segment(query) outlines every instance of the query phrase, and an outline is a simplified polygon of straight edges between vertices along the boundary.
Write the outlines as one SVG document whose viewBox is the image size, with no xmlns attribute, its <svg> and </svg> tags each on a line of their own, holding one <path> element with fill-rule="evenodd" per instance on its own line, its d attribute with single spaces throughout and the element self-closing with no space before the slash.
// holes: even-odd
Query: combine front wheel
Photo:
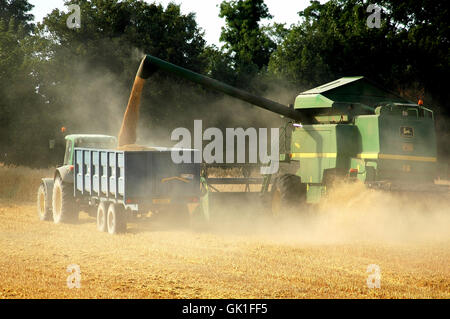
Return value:
<svg viewBox="0 0 450 319">
<path fill-rule="evenodd" d="M 299 210 L 306 200 L 306 186 L 302 184 L 301 179 L 299 176 L 292 174 L 286 174 L 277 178 L 274 182 L 272 186 L 271 197 L 271 208 L 272 216 L 277 217 L 283 216 L 294 210 Z"/>
</svg>

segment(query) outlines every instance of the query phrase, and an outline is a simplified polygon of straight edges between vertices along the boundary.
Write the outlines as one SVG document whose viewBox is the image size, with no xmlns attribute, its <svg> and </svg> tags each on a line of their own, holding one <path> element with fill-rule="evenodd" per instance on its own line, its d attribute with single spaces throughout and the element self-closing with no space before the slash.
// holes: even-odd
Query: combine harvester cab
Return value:
<svg viewBox="0 0 450 319">
<path fill-rule="evenodd" d="M 357 170 L 361 180 L 365 181 L 369 186 L 392 190 L 419 191 L 427 191 L 437 177 L 437 155 L 435 129 L 432 111 L 414 104 L 400 103 L 387 103 L 375 109 L 376 115 L 367 117 L 361 116 L 354 120 L 362 141 L 356 157 L 361 161 L 353 160 L 351 167 Z M 357 168 L 360 162 L 364 163 L 363 170 Z M 375 128 L 377 132 L 370 132 Z"/>
<path fill-rule="evenodd" d="M 290 158 L 300 164 L 297 173 L 308 186 L 307 198 L 310 203 L 317 203 L 333 181 L 351 178 L 356 178 L 370 186 L 389 190 L 403 190 L 407 191 L 436 189 L 434 182 L 437 171 L 436 164 L 437 160 L 436 139 L 433 112 L 421 105 L 415 104 L 382 88 L 363 77 L 347 77 L 326 84 L 302 93 L 296 97 L 294 109 L 309 111 L 319 124 L 314 124 L 297 126 L 293 129 Z"/>
</svg>

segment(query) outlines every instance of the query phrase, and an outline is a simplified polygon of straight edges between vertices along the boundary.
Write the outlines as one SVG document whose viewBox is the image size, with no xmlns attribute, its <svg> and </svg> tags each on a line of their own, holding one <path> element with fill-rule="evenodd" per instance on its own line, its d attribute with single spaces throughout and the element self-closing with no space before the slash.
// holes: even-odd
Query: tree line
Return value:
<svg viewBox="0 0 450 319">
<path fill-rule="evenodd" d="M 290 104 L 299 92 L 343 76 L 363 75 L 413 101 L 421 98 L 436 113 L 440 158 L 448 158 L 450 154 L 449 93 L 449 38 L 448 9 L 444 1 L 418 0 L 373 0 L 369 2 L 382 9 L 380 28 L 368 28 L 367 0 L 331 0 L 322 4 L 314 0 L 299 15 L 297 23 L 290 26 L 271 22 L 272 17 L 263 0 L 230 0 L 221 2 L 219 17 L 226 20 L 219 40 L 224 44 L 221 48 L 206 43 L 203 30 L 198 26 L 194 13 L 183 14 L 177 4 L 162 5 L 138 0 L 89 0 L 65 1 L 65 5 L 78 4 L 81 9 L 81 28 L 69 29 L 66 24 L 69 13 L 54 9 L 40 23 L 34 24 L 30 12 L 33 7 L 27 0 L 0 0 L 0 162 L 38 167 L 56 164 L 62 160 L 61 155 L 53 150 L 51 141 L 61 142 L 61 127 L 65 127 L 69 133 L 103 133 L 116 135 L 140 59 L 147 53 L 237 87 Z M 143 142 L 163 143 L 173 127 L 189 127 L 194 119 L 202 118 L 214 126 L 262 126 L 277 120 L 277 116 L 253 108 L 168 74 L 157 73 L 150 78 L 143 97 L 140 126 Z"/>
</svg>

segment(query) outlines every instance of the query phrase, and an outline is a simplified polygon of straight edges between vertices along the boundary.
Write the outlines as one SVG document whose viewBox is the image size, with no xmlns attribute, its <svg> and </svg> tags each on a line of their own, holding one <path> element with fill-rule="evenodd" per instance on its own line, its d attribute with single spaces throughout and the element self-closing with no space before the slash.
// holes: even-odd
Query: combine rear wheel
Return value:
<svg viewBox="0 0 450 319">
<path fill-rule="evenodd" d="M 52 206 L 51 208 L 52 202 L 52 194 L 49 194 L 46 189 L 44 184 L 41 184 L 38 189 L 37 200 L 37 210 L 38 216 L 41 221 L 49 221 L 53 219 L 52 212 Z"/>
<path fill-rule="evenodd" d="M 64 223 L 72 223 L 77 221 L 78 217 L 78 212 L 76 209 L 76 205 L 75 200 L 73 196 L 73 190 L 70 184 L 63 183 L 60 177 L 56 177 L 53 188 L 52 203 L 53 219 L 55 224 Z"/>
<path fill-rule="evenodd" d="M 300 210 L 306 201 L 306 185 L 301 183 L 301 179 L 299 176 L 292 174 L 286 174 L 277 178 L 274 182 L 272 186 L 271 197 L 271 208 L 272 216 L 279 217 L 287 215 L 295 210 L 296 211 Z"/>
<path fill-rule="evenodd" d="M 122 233 L 126 232 L 127 225 L 126 224 L 126 218 L 124 209 L 121 205 L 117 204 L 111 203 L 108 208 L 107 215 L 107 227 L 108 233 L 113 235 L 115 234 Z"/>
</svg>

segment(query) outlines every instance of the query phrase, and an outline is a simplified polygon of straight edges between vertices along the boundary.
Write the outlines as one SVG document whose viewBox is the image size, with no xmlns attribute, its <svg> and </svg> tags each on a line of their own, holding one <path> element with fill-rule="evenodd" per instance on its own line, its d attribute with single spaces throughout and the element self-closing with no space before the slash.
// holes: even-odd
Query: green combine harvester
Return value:
<svg viewBox="0 0 450 319">
<path fill-rule="evenodd" d="M 247 203 L 253 203 L 252 197 L 277 214 L 290 207 L 299 207 L 306 203 L 318 203 L 335 180 L 359 180 L 370 187 L 394 191 L 433 191 L 442 190 L 448 193 L 448 187 L 439 187 L 434 184 L 437 172 L 437 157 L 434 115 L 430 109 L 407 100 L 379 86 L 363 76 L 345 77 L 301 93 L 297 96 L 293 105 L 288 106 L 257 96 L 202 75 L 148 55 L 142 61 L 136 79 L 127 112 L 133 99 L 138 103 L 144 81 L 158 70 L 169 72 L 191 81 L 281 115 L 286 119 L 286 125 L 281 129 L 280 144 L 280 173 L 253 178 L 246 172 L 243 178 L 211 178 L 205 172 L 202 178 L 204 195 L 201 201 L 204 213 L 208 218 L 213 206 L 222 206 L 231 212 L 234 199 L 241 198 Z M 215 184 L 246 184 L 246 192 L 238 193 L 217 191 Z M 257 192 L 250 192 L 250 184 L 261 184 L 261 190 Z M 134 143 L 135 139 L 127 140 L 128 144 Z"/>
</svg>

